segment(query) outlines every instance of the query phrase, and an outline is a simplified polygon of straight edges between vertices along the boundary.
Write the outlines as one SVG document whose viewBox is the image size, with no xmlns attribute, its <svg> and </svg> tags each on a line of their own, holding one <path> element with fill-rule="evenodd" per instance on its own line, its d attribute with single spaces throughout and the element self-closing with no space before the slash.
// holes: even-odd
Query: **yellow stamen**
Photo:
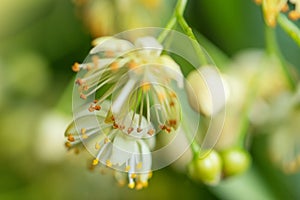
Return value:
<svg viewBox="0 0 300 200">
<path fill-rule="evenodd" d="M 139 162 L 136 166 L 137 169 L 141 169 L 142 167 L 142 162 Z"/>
<path fill-rule="evenodd" d="M 145 82 L 147 83 L 143 83 L 141 86 L 143 91 L 145 92 L 149 91 L 150 87 L 151 86 L 149 82 Z"/>
<path fill-rule="evenodd" d="M 131 63 L 130 61 L 128 65 L 129 69 L 134 69 L 138 66 L 136 62 L 135 61 L 131 61 Z"/>
<path fill-rule="evenodd" d="M 118 71 L 119 65 L 117 62 L 114 62 L 110 64 L 110 67 L 111 71 L 115 72 Z"/>
<path fill-rule="evenodd" d="M 110 160 L 106 160 L 106 166 L 108 167 L 112 167 L 112 164 Z"/>
<path fill-rule="evenodd" d="M 137 177 L 137 176 L 135 173 L 131 174 L 130 178 L 131 177 L 133 179 Z"/>
<path fill-rule="evenodd" d="M 136 185 L 135 189 L 138 190 L 144 189 L 143 188 L 143 184 L 140 182 L 139 181 Z"/>
<path fill-rule="evenodd" d="M 157 95 L 160 102 L 163 102 L 165 98 L 166 98 L 165 93 L 159 92 Z"/>
<path fill-rule="evenodd" d="M 94 159 L 92 163 L 93 166 L 97 165 L 99 162 L 99 160 L 98 159 Z"/>
<path fill-rule="evenodd" d="M 110 139 L 106 137 L 104 140 L 104 144 L 108 144 L 106 143 L 110 142 Z"/>
<path fill-rule="evenodd" d="M 88 135 L 84 134 L 82 134 L 82 139 L 87 139 L 88 137 Z"/>
<path fill-rule="evenodd" d="M 129 171 L 131 167 L 128 165 L 125 167 L 125 172 L 128 172 Z"/>
<path fill-rule="evenodd" d="M 99 150 L 101 146 L 100 147 L 99 143 L 96 143 L 95 145 L 95 149 L 98 150 Z"/>
<path fill-rule="evenodd" d="M 136 183 L 132 182 L 128 184 L 128 186 L 130 189 L 134 189 L 135 188 L 135 184 Z"/>
<path fill-rule="evenodd" d="M 86 132 L 86 128 L 82 128 L 81 130 L 81 134 L 85 134 Z"/>
</svg>

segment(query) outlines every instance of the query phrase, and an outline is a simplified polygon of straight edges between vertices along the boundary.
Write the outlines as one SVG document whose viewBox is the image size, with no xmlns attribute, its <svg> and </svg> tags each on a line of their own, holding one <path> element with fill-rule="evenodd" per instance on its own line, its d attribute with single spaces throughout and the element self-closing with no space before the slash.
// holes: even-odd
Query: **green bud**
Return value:
<svg viewBox="0 0 300 200">
<path fill-rule="evenodd" d="M 202 158 L 198 157 L 194 158 L 192 162 L 190 163 L 188 167 L 189 175 L 190 175 L 192 179 L 203 182 L 210 185 L 215 185 L 219 183 L 221 177 L 222 169 L 222 161 L 219 155 L 216 151 L 212 150 L 212 151 L 208 152 L 206 156 Z"/>
<path fill-rule="evenodd" d="M 232 176 L 240 174 L 246 171 L 249 167 L 251 163 L 251 158 L 248 152 L 245 150 L 244 149 L 235 147 L 236 148 L 231 148 L 226 150 L 221 153 L 222 161 L 223 159 L 223 171 L 225 176 Z"/>
</svg>

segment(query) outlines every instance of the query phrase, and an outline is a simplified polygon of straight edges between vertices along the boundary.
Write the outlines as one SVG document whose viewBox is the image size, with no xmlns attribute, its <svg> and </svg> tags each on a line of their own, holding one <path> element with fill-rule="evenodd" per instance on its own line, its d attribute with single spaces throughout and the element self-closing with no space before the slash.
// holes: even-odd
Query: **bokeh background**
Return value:
<svg viewBox="0 0 300 200">
<path fill-rule="evenodd" d="M 109 35 L 131 28 L 150 26 L 164 26 L 170 17 L 176 1 L 172 0 L 30 0 L 23 1 L 11 0 L 0 0 L 0 164 L 0 199 L 135 199 L 139 198 L 148 199 L 247 199 L 300 199 L 300 173 L 288 175 L 271 163 L 266 152 L 267 135 L 259 134 L 251 139 L 250 151 L 253 158 L 253 165 L 247 173 L 224 180 L 216 187 L 207 186 L 190 180 L 185 171 L 172 166 L 155 172 L 148 189 L 137 191 L 118 187 L 110 174 L 92 173 L 87 170 L 86 153 L 75 155 L 64 148 L 64 130 L 72 118 L 71 101 L 73 74 L 71 67 L 74 62 L 82 62 L 89 51 L 93 37 Z M 195 31 L 201 34 L 200 40 L 214 58 L 213 52 L 221 50 L 223 56 L 217 55 L 215 60 L 218 65 L 222 65 L 243 49 L 264 49 L 264 26 L 260 8 L 250 0 L 239 1 L 231 0 L 224 1 L 214 0 L 190 0 L 186 10 L 186 18 Z M 279 43 L 283 54 L 292 65 L 300 67 L 300 49 L 283 31 L 277 29 Z"/>
</svg>

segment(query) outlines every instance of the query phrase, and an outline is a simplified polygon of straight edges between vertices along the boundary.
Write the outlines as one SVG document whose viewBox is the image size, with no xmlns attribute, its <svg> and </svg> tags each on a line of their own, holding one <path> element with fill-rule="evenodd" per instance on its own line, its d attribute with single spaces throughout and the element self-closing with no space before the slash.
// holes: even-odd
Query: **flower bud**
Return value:
<svg viewBox="0 0 300 200">
<path fill-rule="evenodd" d="M 251 162 L 251 158 L 248 152 L 241 148 L 231 148 L 222 152 L 221 155 L 223 162 L 223 171 L 225 176 L 232 176 L 240 174 L 246 171 L 249 167 Z"/>
<path fill-rule="evenodd" d="M 201 181 L 207 184 L 212 185 L 216 185 L 220 181 L 222 169 L 222 161 L 219 155 L 216 151 L 212 150 L 212 151 L 207 153 L 207 155 L 203 158 L 198 158 L 200 157 L 194 158 L 194 160 L 189 164 L 188 169 L 189 173 L 192 179 Z"/>
<path fill-rule="evenodd" d="M 191 105 L 194 110 L 201 113 L 206 116 L 211 116 L 216 114 L 225 106 L 226 100 L 227 87 L 223 84 L 225 83 L 216 67 L 212 66 L 205 66 L 193 71 L 188 75 L 187 80 L 188 83 L 186 87 L 190 105 Z"/>
</svg>

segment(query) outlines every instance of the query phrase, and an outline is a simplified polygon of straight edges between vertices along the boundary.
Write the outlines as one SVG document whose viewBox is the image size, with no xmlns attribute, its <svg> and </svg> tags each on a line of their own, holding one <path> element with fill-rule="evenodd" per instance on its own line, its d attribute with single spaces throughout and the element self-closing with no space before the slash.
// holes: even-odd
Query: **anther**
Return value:
<svg viewBox="0 0 300 200">
<path fill-rule="evenodd" d="M 84 91 L 87 91 L 89 89 L 88 85 L 84 85 L 83 88 Z"/>
<path fill-rule="evenodd" d="M 85 134 L 86 132 L 86 128 L 82 128 L 81 130 L 81 134 Z"/>
<path fill-rule="evenodd" d="M 72 144 L 69 142 L 65 142 L 65 146 L 68 148 L 72 147 Z"/>
<path fill-rule="evenodd" d="M 101 146 L 100 147 L 99 143 L 96 143 L 95 145 L 95 149 L 98 150 L 99 150 Z"/>
<path fill-rule="evenodd" d="M 172 107 L 176 104 L 172 101 L 170 103 L 171 108 Z"/>
<path fill-rule="evenodd" d="M 289 18 L 294 21 L 298 20 L 300 17 L 300 13 L 296 12 L 298 11 L 292 10 L 294 11 L 290 11 L 288 15 Z"/>
<path fill-rule="evenodd" d="M 113 128 L 116 129 L 119 127 L 117 123 L 114 122 L 113 124 Z"/>
<path fill-rule="evenodd" d="M 154 129 L 150 129 L 147 133 L 151 136 L 154 134 Z"/>
<path fill-rule="evenodd" d="M 289 9 L 289 7 L 287 3 L 281 8 L 282 13 L 283 12 L 287 12 Z"/>
<path fill-rule="evenodd" d="M 171 128 L 166 126 L 165 131 L 166 129 L 167 133 L 170 133 L 171 132 Z"/>
<path fill-rule="evenodd" d="M 110 64 L 110 67 L 111 71 L 117 72 L 116 71 L 118 70 L 119 66 L 120 65 L 116 62 L 114 62 Z"/>
<path fill-rule="evenodd" d="M 96 105 L 95 104 L 94 109 L 99 111 L 100 109 L 101 111 L 101 106 L 100 105 Z"/>
<path fill-rule="evenodd" d="M 114 52 L 112 51 L 106 51 L 105 54 L 106 57 L 113 57 L 114 56 Z"/>
<path fill-rule="evenodd" d="M 72 69 L 75 73 L 76 72 L 80 71 L 80 67 L 79 63 L 75 62 L 72 67 Z"/>
<path fill-rule="evenodd" d="M 138 176 L 134 173 L 133 173 L 129 176 L 133 179 L 134 179 Z"/>
<path fill-rule="evenodd" d="M 135 189 L 138 190 L 144 189 L 143 188 L 143 184 L 140 182 L 139 181 L 136 185 Z"/>
<path fill-rule="evenodd" d="M 131 190 L 132 189 L 135 187 L 135 183 L 133 182 L 132 182 L 128 184 L 128 186 Z"/>
<path fill-rule="evenodd" d="M 87 97 L 85 97 L 87 96 L 81 93 L 80 96 L 81 99 L 86 100 Z"/>
<path fill-rule="evenodd" d="M 73 135 L 69 134 L 68 137 L 68 141 L 73 142 L 75 141 L 75 137 L 74 139 Z"/>
<path fill-rule="evenodd" d="M 146 82 L 147 83 L 143 83 L 142 86 L 141 86 L 143 91 L 146 92 L 150 89 L 150 83 Z"/>
<path fill-rule="evenodd" d="M 90 112 L 93 112 L 95 109 L 92 104 L 91 104 L 88 109 Z"/>
<path fill-rule="evenodd" d="M 99 160 L 98 159 L 94 159 L 92 163 L 93 166 L 97 165 L 99 162 Z"/>
<path fill-rule="evenodd" d="M 128 135 L 129 134 L 134 130 L 133 127 L 129 127 L 127 131 Z"/>
<path fill-rule="evenodd" d="M 99 66 L 98 65 L 98 63 L 99 57 L 97 55 L 93 55 L 95 56 L 92 56 L 92 61 L 95 67 Z"/>
<path fill-rule="evenodd" d="M 106 160 L 106 166 L 108 167 L 112 167 L 112 164 L 110 160 Z"/>
<path fill-rule="evenodd" d="M 82 85 L 83 84 L 83 80 L 79 78 L 74 82 L 78 85 Z"/>
<path fill-rule="evenodd" d="M 104 140 L 104 144 L 108 144 L 106 143 L 110 142 L 110 139 L 106 137 Z"/>
<path fill-rule="evenodd" d="M 139 127 L 137 129 L 138 134 L 139 133 L 143 130 L 143 129 Z"/>
<path fill-rule="evenodd" d="M 137 63 L 134 61 L 132 61 L 128 63 L 128 65 L 129 69 L 133 69 L 137 67 Z"/>
<path fill-rule="evenodd" d="M 125 172 L 128 172 L 129 171 L 131 167 L 128 165 L 125 167 Z"/>
</svg>

